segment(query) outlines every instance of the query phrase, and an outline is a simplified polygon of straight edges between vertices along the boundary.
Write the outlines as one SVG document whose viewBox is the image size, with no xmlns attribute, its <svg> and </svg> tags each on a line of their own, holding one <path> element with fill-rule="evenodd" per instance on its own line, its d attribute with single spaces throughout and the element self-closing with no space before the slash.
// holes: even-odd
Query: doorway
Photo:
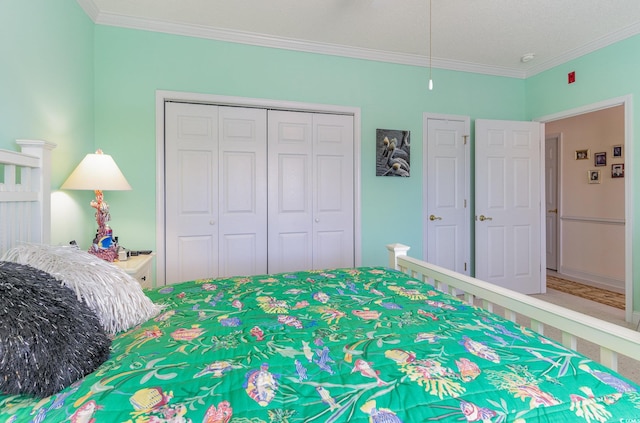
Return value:
<svg viewBox="0 0 640 423">
<path fill-rule="evenodd" d="M 615 176 L 613 171 L 623 164 L 629 169 L 632 165 L 631 96 L 625 96 L 535 119 L 546 124 L 547 139 L 553 134 L 562 133 L 558 157 L 559 162 L 558 185 L 558 250 L 557 273 L 601 287 L 616 288 L 626 294 L 626 321 L 633 321 L 633 301 L 631 229 L 632 225 L 631 183 L 629 178 Z M 614 129 L 598 126 L 587 129 L 587 123 L 591 123 L 602 114 L 614 114 L 617 110 L 618 118 L 614 118 Z M 581 119 L 586 119 L 574 129 L 561 129 L 564 123 L 569 124 Z M 613 154 L 614 147 L 621 147 L 622 156 Z M 601 246 L 598 253 L 590 257 L 589 252 Z M 620 248 L 617 253 L 611 251 L 611 243 Z M 596 161 L 596 157 L 604 157 L 604 161 Z M 615 200 L 611 197 L 616 191 L 618 195 Z M 594 172 L 598 175 L 595 180 L 591 178 Z"/>
</svg>

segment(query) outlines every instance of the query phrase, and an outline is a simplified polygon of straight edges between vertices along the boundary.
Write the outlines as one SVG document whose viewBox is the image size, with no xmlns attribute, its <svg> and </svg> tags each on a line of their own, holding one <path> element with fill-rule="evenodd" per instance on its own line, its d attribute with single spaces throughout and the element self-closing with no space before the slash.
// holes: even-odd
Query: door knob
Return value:
<svg viewBox="0 0 640 423">
<path fill-rule="evenodd" d="M 551 213 L 557 213 L 558 211 L 557 207 L 556 209 L 549 210 L 546 212 Z"/>
<path fill-rule="evenodd" d="M 489 220 L 493 220 L 492 219 L 491 217 L 485 217 L 484 215 L 480 215 L 478 219 L 481 221 Z"/>
<path fill-rule="evenodd" d="M 429 216 L 429 220 L 432 221 L 438 220 L 442 220 L 442 217 L 438 217 L 432 214 Z"/>
</svg>

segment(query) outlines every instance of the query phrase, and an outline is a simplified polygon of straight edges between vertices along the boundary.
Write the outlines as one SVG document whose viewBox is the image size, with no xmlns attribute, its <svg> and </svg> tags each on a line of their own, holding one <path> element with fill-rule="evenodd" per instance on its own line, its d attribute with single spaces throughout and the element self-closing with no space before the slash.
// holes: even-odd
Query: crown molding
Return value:
<svg viewBox="0 0 640 423">
<path fill-rule="evenodd" d="M 442 69 L 473 73 L 507 77 L 522 79 L 526 78 L 526 71 L 521 69 L 512 68 L 487 65 L 475 63 L 460 61 L 445 59 L 438 59 L 434 57 L 433 60 L 433 67 Z"/>
<path fill-rule="evenodd" d="M 77 2 L 80 6 L 94 23 L 95 23 L 100 13 L 99 9 L 92 0 L 77 0 Z"/>
<path fill-rule="evenodd" d="M 595 51 L 636 35 L 640 33 L 640 24 L 634 24 L 590 42 L 578 48 L 566 52 L 561 55 L 546 61 L 530 67 L 526 73 L 525 78 L 530 77 L 547 70 Z"/>
<path fill-rule="evenodd" d="M 214 28 L 198 25 L 176 23 L 101 12 L 91 0 L 76 0 L 95 24 L 149 31 L 235 43 L 281 49 L 329 55 L 414 66 L 429 67 L 428 57 L 414 54 L 400 53 L 333 44 L 313 42 L 248 32 Z M 430 65 L 434 68 L 522 79 L 527 78 L 632 36 L 640 33 L 640 23 L 620 30 L 549 60 L 536 64 L 530 64 L 525 68 L 502 67 L 445 59 L 433 58 Z"/>
<path fill-rule="evenodd" d="M 400 53 L 332 44 L 305 41 L 248 32 L 212 28 L 198 25 L 181 24 L 115 14 L 101 13 L 93 20 L 96 24 L 164 33 L 258 46 L 322 54 L 414 66 L 429 67 L 428 57 L 412 54 Z M 431 67 L 436 68 L 518 78 L 524 78 L 525 71 L 444 59 L 440 59 L 433 57 Z"/>
</svg>

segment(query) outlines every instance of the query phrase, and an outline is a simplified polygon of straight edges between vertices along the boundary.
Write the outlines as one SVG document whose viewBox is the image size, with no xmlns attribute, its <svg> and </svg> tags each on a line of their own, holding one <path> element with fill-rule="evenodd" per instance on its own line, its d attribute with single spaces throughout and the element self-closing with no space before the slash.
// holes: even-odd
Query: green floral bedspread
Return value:
<svg viewBox="0 0 640 423">
<path fill-rule="evenodd" d="M 640 387 L 588 359 L 503 318 L 467 305 L 403 274 L 383 268 L 364 268 L 194 281 L 147 292 L 153 301 L 167 305 L 162 315 L 114 338 L 110 359 L 94 373 L 56 395 L 40 401 L 22 397 L 0 396 L 0 422 L 209 422 L 511 422 L 640 422 Z"/>
</svg>

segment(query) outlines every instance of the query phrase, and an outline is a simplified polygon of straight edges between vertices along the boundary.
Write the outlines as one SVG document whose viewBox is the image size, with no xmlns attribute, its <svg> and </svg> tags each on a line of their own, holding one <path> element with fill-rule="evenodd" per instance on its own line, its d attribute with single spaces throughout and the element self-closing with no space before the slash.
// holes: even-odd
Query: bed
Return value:
<svg viewBox="0 0 640 423">
<path fill-rule="evenodd" d="M 640 414 L 640 387 L 614 370 L 616 353 L 640 358 L 640 339 L 637 333 L 573 313 L 408 257 L 405 245 L 389 245 L 389 266 L 315 270 L 278 274 L 195 280 L 142 292 L 156 308 L 153 316 L 126 329 L 109 331 L 108 357 L 91 372 L 51 395 L 0 394 L 0 422 L 298 422 L 569 422 L 638 421 Z M 589 326 L 603 345 L 600 363 L 573 350 L 578 336 L 594 339 Z M 562 343 L 541 335 L 544 327 L 553 325 L 562 331 Z M 531 328 L 519 323 L 513 310 L 530 315 Z M 485 309 L 499 306 L 505 310 L 505 318 Z"/>
<path fill-rule="evenodd" d="M 50 204 L 51 182 L 51 153 L 56 145 L 47 141 L 22 139 L 16 141 L 21 151 L 0 150 L 0 217 L 0 253 L 20 242 L 49 242 L 51 214 Z"/>
</svg>

